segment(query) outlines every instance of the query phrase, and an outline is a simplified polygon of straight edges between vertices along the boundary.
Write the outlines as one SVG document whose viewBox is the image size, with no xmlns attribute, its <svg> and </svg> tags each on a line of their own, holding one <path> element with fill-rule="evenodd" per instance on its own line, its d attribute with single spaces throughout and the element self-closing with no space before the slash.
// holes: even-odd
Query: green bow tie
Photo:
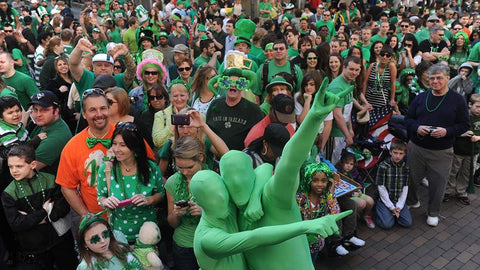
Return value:
<svg viewBox="0 0 480 270">
<path fill-rule="evenodd" d="M 86 140 L 87 146 L 90 148 L 94 147 L 97 143 L 100 143 L 108 149 L 111 145 L 111 139 L 102 139 L 92 138 L 88 137 Z"/>
</svg>

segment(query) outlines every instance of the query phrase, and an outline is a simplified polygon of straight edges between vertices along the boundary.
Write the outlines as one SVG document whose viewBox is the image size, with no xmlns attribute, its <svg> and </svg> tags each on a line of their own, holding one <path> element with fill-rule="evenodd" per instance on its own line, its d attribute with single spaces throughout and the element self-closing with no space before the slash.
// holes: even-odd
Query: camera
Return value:
<svg viewBox="0 0 480 270">
<path fill-rule="evenodd" d="M 181 200 L 177 202 L 176 201 L 175 205 L 182 208 L 187 207 L 189 206 L 189 202 L 185 200 Z"/>
<path fill-rule="evenodd" d="M 171 117 L 171 124 L 174 125 L 189 125 L 190 123 L 190 116 L 187 114 L 172 114 Z"/>
</svg>

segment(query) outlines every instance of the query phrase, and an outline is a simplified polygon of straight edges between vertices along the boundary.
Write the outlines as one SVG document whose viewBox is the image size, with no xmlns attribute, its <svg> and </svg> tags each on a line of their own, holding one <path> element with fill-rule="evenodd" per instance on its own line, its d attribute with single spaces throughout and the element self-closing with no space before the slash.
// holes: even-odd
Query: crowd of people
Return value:
<svg viewBox="0 0 480 270">
<path fill-rule="evenodd" d="M 427 225 L 438 226 L 442 202 L 454 199 L 465 205 L 470 205 L 468 194 L 480 181 L 480 171 L 475 172 L 480 145 L 480 83 L 477 70 L 480 63 L 480 1 L 425 1 L 412 0 L 382 1 L 311 1 L 261 0 L 256 11 L 248 15 L 240 0 L 224 1 L 155 0 L 149 9 L 131 0 L 85 1 L 79 15 L 75 16 L 69 1 L 0 0 L 0 236 L 0 268 L 14 265 L 18 269 L 137 269 L 152 267 L 151 258 L 136 249 L 147 247 L 138 240 L 142 226 L 150 221 L 159 225 L 162 241 L 150 247 L 162 260 L 164 269 L 260 269 L 266 265 L 262 254 L 277 254 L 278 259 L 268 263 L 272 269 L 286 267 L 291 263 L 311 270 L 320 252 L 347 257 L 352 248 L 368 245 L 357 233 L 358 226 L 387 229 L 397 224 L 404 227 L 415 226 L 409 209 L 425 205 Z M 360 147 L 365 141 L 379 143 L 376 130 L 389 125 L 389 119 L 400 119 L 400 128 L 406 135 L 380 143 L 387 155 L 378 160 L 372 177 L 358 163 L 372 157 L 371 151 Z M 330 216 L 351 210 L 338 221 L 339 233 L 317 229 L 318 223 L 294 223 Z M 230 197 L 227 217 L 220 218 L 212 206 L 225 207 L 221 201 Z M 209 239 L 211 226 L 223 232 L 224 244 Z M 288 261 L 280 255 L 288 249 L 304 262 Z M 338 188 L 344 180 L 356 187 L 341 195 Z M 293 223 L 299 226 L 281 230 L 274 226 Z M 238 231 L 249 240 L 241 246 Z M 422 184 L 427 190 L 427 198 L 419 195 Z M 218 202 L 211 202 L 218 187 Z M 212 187 L 204 187 L 211 177 Z"/>
</svg>

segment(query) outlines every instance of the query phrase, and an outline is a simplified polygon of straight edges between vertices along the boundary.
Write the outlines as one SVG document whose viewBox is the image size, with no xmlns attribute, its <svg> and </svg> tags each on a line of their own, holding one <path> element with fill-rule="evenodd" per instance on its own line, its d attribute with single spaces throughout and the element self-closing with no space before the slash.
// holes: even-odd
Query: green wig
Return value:
<svg viewBox="0 0 480 270">
<path fill-rule="evenodd" d="M 330 179 L 334 177 L 334 173 L 327 163 L 321 162 L 315 162 L 313 163 L 307 163 L 302 166 L 302 170 L 300 171 L 301 175 L 300 184 L 299 188 L 301 192 L 308 193 L 309 193 L 311 188 L 311 184 L 313 177 L 317 172 L 321 172 L 325 173 L 326 177 Z M 326 189 L 328 193 L 328 191 L 331 184 L 330 180 L 328 184 Z"/>
</svg>

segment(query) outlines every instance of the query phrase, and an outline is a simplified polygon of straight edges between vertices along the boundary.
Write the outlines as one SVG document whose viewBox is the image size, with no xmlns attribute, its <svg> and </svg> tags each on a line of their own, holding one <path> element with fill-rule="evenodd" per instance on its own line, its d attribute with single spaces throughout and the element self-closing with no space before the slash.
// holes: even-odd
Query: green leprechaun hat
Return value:
<svg viewBox="0 0 480 270">
<path fill-rule="evenodd" d="M 235 25 L 235 29 L 234 33 L 237 38 L 234 44 L 235 45 L 242 42 L 246 43 L 250 48 L 251 46 L 251 41 L 250 41 L 256 29 L 256 24 L 252 21 L 248 19 L 241 19 L 237 21 Z"/>
</svg>

